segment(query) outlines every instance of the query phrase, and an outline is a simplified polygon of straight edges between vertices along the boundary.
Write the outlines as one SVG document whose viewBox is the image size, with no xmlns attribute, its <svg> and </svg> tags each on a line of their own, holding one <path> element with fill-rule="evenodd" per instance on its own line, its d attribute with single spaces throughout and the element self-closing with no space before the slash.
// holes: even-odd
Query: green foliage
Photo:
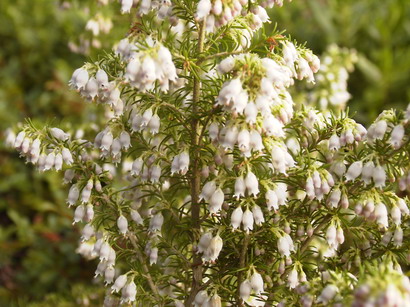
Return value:
<svg viewBox="0 0 410 307">
<path fill-rule="evenodd" d="M 0 199 L 1 226 L 0 231 L 0 306 L 8 306 L 14 302 L 20 306 L 26 306 L 30 300 L 43 299 L 46 294 L 57 291 L 64 295 L 69 295 L 73 284 L 82 280 L 90 280 L 93 269 L 85 266 L 85 261 L 75 253 L 79 235 L 77 231 L 73 232 L 71 224 L 72 212 L 66 208 L 65 201 L 66 193 L 60 183 L 62 178 L 57 174 L 41 174 L 24 164 L 15 152 L 10 152 L 1 142 Z M 87 20 L 97 8 L 95 2 L 86 10 L 88 2 L 80 1 L 65 2 L 44 0 L 33 1 L 13 0 L 2 0 L 0 4 L 0 67 L 0 132 L 21 122 L 27 117 L 35 117 L 38 122 L 54 120 L 59 122 L 63 118 L 70 119 L 71 123 L 76 123 L 85 108 L 75 93 L 68 90 L 67 82 L 74 68 L 84 62 L 86 56 L 73 53 L 68 46 L 69 41 L 78 43 L 78 34 L 83 32 Z M 115 33 L 100 36 L 101 44 L 111 46 L 112 35 L 119 35 Z M 101 12 L 107 16 L 113 15 L 112 7 L 107 7 Z M 92 39 L 91 34 L 87 33 L 85 39 Z M 91 47 L 90 55 L 95 51 Z M 59 306 L 50 302 L 50 306 Z M 115 31 L 124 31 L 120 28 Z"/>
</svg>

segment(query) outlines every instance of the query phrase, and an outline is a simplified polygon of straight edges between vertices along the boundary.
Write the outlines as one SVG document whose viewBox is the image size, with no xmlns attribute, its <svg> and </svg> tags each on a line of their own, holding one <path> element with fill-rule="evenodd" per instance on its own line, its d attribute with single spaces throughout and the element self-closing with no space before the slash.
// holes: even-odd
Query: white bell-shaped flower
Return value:
<svg viewBox="0 0 410 307">
<path fill-rule="evenodd" d="M 233 69 L 235 65 L 235 58 L 231 56 L 229 56 L 220 62 L 217 68 L 218 72 L 222 74 L 225 74 L 233 70 Z"/>
<path fill-rule="evenodd" d="M 77 206 L 75 211 L 74 214 L 74 219 L 73 224 L 82 221 L 84 216 L 85 210 L 85 209 L 84 205 L 80 205 L 78 206 Z"/>
<path fill-rule="evenodd" d="M 87 204 L 86 207 L 84 217 L 84 221 L 87 222 L 91 222 L 93 220 L 94 216 L 94 209 L 92 204 Z"/>
<path fill-rule="evenodd" d="M 386 228 L 388 228 L 388 214 L 386 206 L 382 203 L 380 202 L 375 205 L 374 213 L 378 224 L 383 227 Z"/>
<path fill-rule="evenodd" d="M 110 288 L 112 289 L 111 293 L 116 293 L 120 291 L 125 285 L 127 281 L 127 275 L 123 274 L 118 277 L 117 278 L 114 283 L 114 285 Z"/>
<path fill-rule="evenodd" d="M 107 73 L 105 71 L 101 69 L 99 69 L 96 74 L 95 77 L 99 87 L 102 90 L 104 90 L 108 88 L 109 82 Z"/>
<path fill-rule="evenodd" d="M 250 171 L 245 178 L 245 183 L 248 194 L 252 196 L 257 196 L 259 192 L 259 185 L 258 180 L 254 173 Z"/>
<path fill-rule="evenodd" d="M 267 207 L 269 211 L 273 209 L 275 211 L 279 209 L 278 200 L 277 194 L 272 190 L 268 190 L 266 193 L 265 197 L 267 202 Z"/>
<path fill-rule="evenodd" d="M 397 149 L 401 147 L 403 139 L 405 132 L 403 125 L 399 124 L 393 128 L 392 133 L 391 131 L 390 143 L 393 147 L 393 148 Z"/>
<path fill-rule="evenodd" d="M 149 227 L 149 231 L 152 232 L 161 231 L 162 226 L 164 221 L 164 218 L 161 212 L 159 212 L 153 216 L 150 221 Z"/>
<path fill-rule="evenodd" d="M 250 148 L 256 151 L 261 151 L 265 148 L 264 147 L 261 135 L 260 134 L 257 130 L 252 130 L 250 133 Z"/>
<path fill-rule="evenodd" d="M 361 177 L 361 178 L 365 184 L 370 184 L 373 177 L 373 173 L 375 168 L 373 161 L 368 161 L 370 162 L 365 163 L 362 170 Z"/>
<path fill-rule="evenodd" d="M 52 136 L 60 140 L 64 141 L 68 140 L 70 136 L 69 134 L 64 132 L 62 129 L 53 127 L 55 128 L 50 128 L 50 132 Z"/>
<path fill-rule="evenodd" d="M 120 215 L 117 220 L 117 226 L 121 234 L 124 235 L 128 232 L 128 222 L 126 218 L 122 215 Z"/>
<path fill-rule="evenodd" d="M 203 199 L 208 202 L 217 189 L 215 181 L 208 181 L 203 187 L 201 192 L 199 196 L 199 200 L 201 200 Z"/>
<path fill-rule="evenodd" d="M 255 270 L 253 274 L 251 275 L 250 280 L 250 284 L 254 292 L 258 294 L 263 292 L 264 290 L 264 282 L 262 276 Z"/>
<path fill-rule="evenodd" d="M 224 202 L 224 193 L 221 188 L 217 188 L 211 197 L 209 201 L 209 205 L 208 208 L 211 214 L 215 214 L 219 212 L 221 210 L 223 202 Z"/>
<path fill-rule="evenodd" d="M 247 232 L 251 231 L 253 230 L 254 218 L 254 217 L 251 211 L 250 211 L 248 207 L 243 214 L 242 219 L 243 230 Z"/>
<path fill-rule="evenodd" d="M 331 301 L 335 296 L 339 290 L 338 289 L 335 285 L 329 284 L 322 290 L 322 291 L 317 300 L 318 303 L 323 303 L 323 305 L 327 305 L 329 301 Z"/>
<path fill-rule="evenodd" d="M 72 185 L 70 188 L 66 202 L 69 206 L 74 205 L 78 200 L 80 194 L 80 190 L 78 189 L 77 185 Z"/>
<path fill-rule="evenodd" d="M 356 161 L 350 165 L 345 175 L 346 181 L 353 181 L 361 174 L 363 166 L 363 162 L 361 161 Z"/>
<path fill-rule="evenodd" d="M 238 229 L 240 227 L 242 220 L 243 216 L 243 212 L 241 206 L 239 206 L 232 212 L 231 219 L 231 225 L 234 229 Z"/>
<path fill-rule="evenodd" d="M 339 150 L 341 146 L 339 136 L 338 138 L 337 134 L 333 134 L 329 140 L 329 150 L 335 151 Z"/>
<path fill-rule="evenodd" d="M 69 80 L 69 85 L 73 88 L 77 90 L 83 89 L 87 83 L 89 78 L 89 75 L 87 70 L 83 68 L 79 68 L 75 70 L 70 81 Z"/>
<path fill-rule="evenodd" d="M 379 165 L 374 168 L 373 173 L 372 175 L 375 186 L 375 187 L 379 188 L 383 188 L 385 186 L 386 178 L 386 172 L 383 166 L 382 166 Z"/>
<path fill-rule="evenodd" d="M 198 253 L 204 253 L 208 248 L 211 242 L 212 238 L 213 238 L 212 233 L 208 232 L 206 233 L 204 233 L 201 237 L 198 244 Z"/>
<path fill-rule="evenodd" d="M 141 172 L 143 165 L 143 160 L 140 158 L 138 158 L 133 162 L 131 171 L 131 175 L 135 176 L 139 176 Z"/>
<path fill-rule="evenodd" d="M 239 293 L 242 300 L 246 301 L 248 300 L 250 296 L 252 291 L 252 287 L 250 281 L 247 279 L 241 283 Z"/>
<path fill-rule="evenodd" d="M 121 8 L 121 12 L 122 14 L 129 13 L 131 9 L 133 4 L 133 0 L 120 0 Z"/>
<path fill-rule="evenodd" d="M 244 176 L 240 176 L 236 178 L 234 188 L 235 192 L 234 193 L 234 197 L 237 199 L 241 198 L 239 197 L 244 197 L 245 195 L 246 188 L 245 181 L 243 177 Z"/>
<path fill-rule="evenodd" d="M 297 271 L 296 267 L 292 267 L 294 268 L 289 272 L 288 279 L 288 284 L 291 289 L 292 289 L 296 288 L 299 284 L 298 272 Z"/>
<path fill-rule="evenodd" d="M 194 306 L 197 307 L 201 307 L 204 303 L 205 301 L 209 299 L 207 292 L 204 290 L 200 290 L 196 295 L 194 299 Z"/>
<path fill-rule="evenodd" d="M 206 252 L 207 260 L 210 261 L 215 261 L 218 257 L 222 249 L 223 245 L 223 241 L 221 237 L 218 234 L 214 237 L 213 237 Z"/>
<path fill-rule="evenodd" d="M 115 276 L 115 268 L 112 266 L 108 266 L 105 271 L 104 274 L 104 281 L 105 285 L 107 285 L 113 283 Z"/>
<path fill-rule="evenodd" d="M 258 205 L 254 205 L 256 206 L 253 206 L 252 210 L 254 221 L 256 225 L 261 226 L 264 221 L 265 223 L 264 215 L 261 209 Z"/>
<path fill-rule="evenodd" d="M 329 196 L 328 201 L 329 206 L 332 208 L 337 208 L 341 199 L 341 194 L 342 196 L 341 190 L 338 188 L 337 188 L 333 190 Z"/>
</svg>

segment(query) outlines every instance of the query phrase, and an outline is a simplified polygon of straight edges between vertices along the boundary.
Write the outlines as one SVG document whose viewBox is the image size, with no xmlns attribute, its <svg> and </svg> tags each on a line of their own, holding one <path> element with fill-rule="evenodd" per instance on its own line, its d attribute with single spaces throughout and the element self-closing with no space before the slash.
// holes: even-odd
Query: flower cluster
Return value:
<svg viewBox="0 0 410 307">
<path fill-rule="evenodd" d="M 357 61 L 357 55 L 355 50 L 350 50 L 338 47 L 337 45 L 330 45 L 321 58 L 321 67 L 316 76 L 317 85 L 312 90 L 308 100 L 323 111 L 334 108 L 334 109 L 343 110 L 351 96 L 347 89 L 347 85 L 349 74 L 354 69 L 354 65 Z"/>
<path fill-rule="evenodd" d="M 125 79 L 131 86 L 136 88 L 143 92 L 154 88 L 156 80 L 157 82 L 158 80 L 161 90 L 168 91 L 169 87 L 169 82 L 176 82 L 177 78 L 176 69 L 172 60 L 172 56 L 169 50 L 164 46 L 149 39 L 146 40 L 147 48 L 130 43 L 127 39 L 123 39 L 117 47 L 117 52 L 127 63 L 125 74 Z"/>
<path fill-rule="evenodd" d="M 221 251 L 223 246 L 223 242 L 221 238 L 218 233 L 216 236 L 213 236 L 211 232 L 205 232 L 201 237 L 198 244 L 197 249 L 197 253 L 202 253 L 202 259 L 206 262 L 210 262 L 215 261 L 218 257 Z"/>
<path fill-rule="evenodd" d="M 29 162 L 36 165 L 40 171 L 45 171 L 53 169 L 58 171 L 62 169 L 64 163 L 68 166 L 72 165 L 74 161 L 71 151 L 67 148 L 65 143 L 69 140 L 70 136 L 62 130 L 58 128 L 50 128 L 47 132 L 43 133 L 35 132 L 27 132 L 23 130 L 16 135 L 10 130 L 8 132 L 6 138 L 6 144 L 17 149 L 20 153 Z M 60 143 L 58 146 L 47 146 L 49 142 L 44 138 L 50 138 L 55 140 Z"/>
</svg>

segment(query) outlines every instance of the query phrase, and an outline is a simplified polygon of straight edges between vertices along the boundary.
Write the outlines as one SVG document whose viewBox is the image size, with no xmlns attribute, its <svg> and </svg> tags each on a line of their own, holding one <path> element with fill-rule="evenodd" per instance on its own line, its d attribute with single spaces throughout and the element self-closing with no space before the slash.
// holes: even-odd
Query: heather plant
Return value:
<svg viewBox="0 0 410 307">
<path fill-rule="evenodd" d="M 105 305 L 166 306 L 329 306 L 408 306 L 410 302 L 410 282 L 406 275 L 408 200 L 405 196 L 409 185 L 409 127 L 410 111 L 384 111 L 368 129 L 356 122 L 340 107 L 324 112 L 306 104 L 294 102 L 290 91 L 297 82 L 315 83 L 315 74 L 322 75 L 319 80 L 330 94 L 345 91 L 346 73 L 325 79 L 331 74 L 320 72 L 320 60 L 311 51 L 277 30 L 265 34 L 263 24 L 270 21 L 266 9 L 282 6 L 282 1 L 202 0 L 198 1 L 133 1 L 121 0 L 121 12 L 136 15 L 128 34 L 108 53 L 74 71 L 69 85 L 89 102 L 98 104 L 102 111 L 99 118 L 85 126 L 80 133 L 49 126 L 39 127 L 29 120 L 16 135 L 10 131 L 7 141 L 41 171 L 64 171 L 64 182 L 70 186 L 66 204 L 74 208 L 74 222 L 83 228 L 79 252 L 87 258 L 99 258 L 99 263 L 94 276 L 107 286 Z M 348 97 L 344 95 L 335 102 L 344 105 Z M 331 70 L 331 61 L 326 61 L 327 70 Z"/>
</svg>

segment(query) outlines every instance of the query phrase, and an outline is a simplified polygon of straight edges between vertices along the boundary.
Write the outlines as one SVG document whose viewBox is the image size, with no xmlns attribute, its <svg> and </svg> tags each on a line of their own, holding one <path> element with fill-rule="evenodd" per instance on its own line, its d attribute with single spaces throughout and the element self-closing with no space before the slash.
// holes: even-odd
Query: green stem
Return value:
<svg viewBox="0 0 410 307">
<path fill-rule="evenodd" d="M 245 234 L 243 241 L 243 243 L 239 261 L 239 266 L 240 270 L 238 273 L 237 292 L 237 305 L 242 307 L 244 305 L 243 301 L 240 296 L 240 286 L 243 281 L 243 269 L 245 266 L 247 251 L 249 243 L 250 238 L 250 234 Z"/>
<path fill-rule="evenodd" d="M 199 130 L 199 120 L 197 116 L 198 110 L 198 105 L 200 98 L 200 90 L 201 84 L 199 78 L 194 76 L 193 93 L 192 114 L 191 127 L 192 131 L 191 144 L 191 165 L 190 167 L 192 171 L 191 184 L 191 211 L 192 235 L 193 247 L 197 241 L 198 242 L 200 235 L 200 206 L 199 202 L 200 186 L 200 153 L 198 148 L 200 131 Z M 201 263 L 197 265 L 192 266 L 192 281 L 191 290 L 189 295 L 185 302 L 185 306 L 191 307 L 196 295 L 201 288 L 203 269 L 201 257 L 197 254 L 195 250 L 192 250 L 193 258 L 192 260 L 193 264 Z M 197 51 L 199 55 L 203 53 L 205 37 L 205 24 L 206 20 L 205 19 L 200 22 L 198 29 L 198 46 Z"/>
</svg>

